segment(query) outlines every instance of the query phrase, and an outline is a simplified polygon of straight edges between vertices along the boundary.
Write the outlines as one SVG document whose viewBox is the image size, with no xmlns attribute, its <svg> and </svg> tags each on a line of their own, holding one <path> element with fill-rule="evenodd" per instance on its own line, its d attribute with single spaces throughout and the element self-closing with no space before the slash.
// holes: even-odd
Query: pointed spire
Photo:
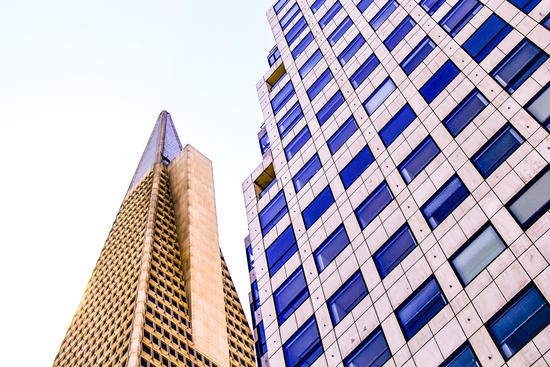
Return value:
<svg viewBox="0 0 550 367">
<path fill-rule="evenodd" d="M 132 189 L 150 169 L 155 163 L 160 162 L 168 165 L 183 149 L 171 117 L 168 112 L 164 110 L 160 113 L 137 168 L 128 191 Z"/>
</svg>

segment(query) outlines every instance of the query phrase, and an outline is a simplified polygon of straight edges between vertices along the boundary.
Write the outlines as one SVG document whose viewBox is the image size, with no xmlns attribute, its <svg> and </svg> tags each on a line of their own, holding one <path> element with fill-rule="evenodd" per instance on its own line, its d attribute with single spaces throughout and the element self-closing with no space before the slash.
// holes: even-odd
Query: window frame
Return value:
<svg viewBox="0 0 550 367">
<path fill-rule="evenodd" d="M 549 112 L 548 116 L 545 121 L 542 122 L 538 120 L 538 119 L 529 109 L 537 99 L 541 97 L 542 95 L 546 93 L 550 93 L 550 82 L 549 82 L 540 90 L 525 104 L 524 109 L 528 114 L 544 128 L 548 131 L 550 131 L 550 107 L 548 108 Z M 550 12 L 549 14 L 549 19 L 550 17 Z"/>
<path fill-rule="evenodd" d="M 395 28 L 383 41 L 383 43 L 386 47 L 390 53 L 401 43 L 414 28 L 417 24 L 415 20 L 408 14 Z M 400 39 L 399 37 L 403 31 L 404 33 Z"/>
<path fill-rule="evenodd" d="M 381 213 L 383 211 L 391 204 L 395 197 L 390 187 L 384 179 L 372 192 L 368 194 L 366 198 L 362 200 L 360 204 L 353 210 L 360 227 L 362 231 L 366 229 Z M 376 196 L 382 193 L 383 189 L 387 189 L 392 199 L 383 206 L 363 227 L 362 225 L 362 221 L 359 216 L 358 211 L 362 211 L 362 209 L 369 206 L 368 204 L 375 200 Z"/>
<path fill-rule="evenodd" d="M 379 275 L 382 280 L 388 276 L 405 258 L 413 252 L 415 248 L 419 246 L 419 243 L 414 234 L 407 221 L 396 230 L 372 255 L 373 261 Z M 376 260 L 378 255 L 383 251 L 384 251 L 392 244 L 391 241 L 395 240 L 403 231 L 407 231 L 410 233 L 414 243 L 414 246 L 410 247 L 396 259 L 400 259 L 389 267 L 385 269 L 385 274 L 382 273 L 382 269 L 379 265 L 379 261 Z"/>
<path fill-rule="evenodd" d="M 344 67 L 357 53 L 366 43 L 365 39 L 361 33 L 358 33 L 338 55 L 338 59 L 341 66 Z M 350 55 L 351 51 L 354 53 Z"/>
<path fill-rule="evenodd" d="M 360 341 L 359 345 L 346 355 L 342 361 L 345 367 L 352 367 L 353 358 L 355 358 L 360 355 L 363 350 L 367 349 L 370 344 L 380 335 L 385 344 L 386 350 L 389 354 L 388 358 L 384 361 L 380 361 L 380 363 L 384 364 L 392 358 L 392 353 L 384 333 L 382 327 L 382 325 L 378 325 L 364 340 Z M 383 354 L 380 354 L 376 361 L 380 358 Z"/>
<path fill-rule="evenodd" d="M 443 185 L 420 206 L 420 210 L 422 214 L 428 225 L 432 231 L 436 229 L 442 223 L 449 218 L 449 217 L 471 194 L 471 193 L 458 174 L 459 173 L 454 173 L 448 180 L 443 183 Z M 467 194 L 459 203 L 453 204 L 454 206 L 446 215 L 443 219 L 433 226 L 429 220 L 426 216 L 425 212 L 425 208 L 434 201 L 434 198 L 438 196 L 448 188 L 455 177 L 461 185 L 466 191 Z M 456 195 L 455 191 L 452 196 Z"/>
<path fill-rule="evenodd" d="M 352 186 L 359 178 L 376 160 L 370 148 L 367 143 L 343 168 L 338 174 L 341 180 L 345 190 Z"/>
<path fill-rule="evenodd" d="M 319 194 L 315 196 L 311 202 L 301 211 L 301 215 L 303 220 L 306 231 L 314 225 L 326 212 L 335 202 L 334 196 L 330 187 L 328 184 Z M 310 222 L 311 219 L 306 220 L 305 214 L 307 210 L 308 215 L 313 208 L 322 209 L 322 211 L 314 220 Z M 328 206 L 320 201 L 319 202 L 316 200 L 321 200 L 322 195 L 326 195 L 330 195 L 325 198 L 331 197 L 332 201 Z M 323 205 L 319 205 L 320 202 Z"/>
<path fill-rule="evenodd" d="M 433 320 L 448 304 L 449 306 L 449 301 L 446 296 L 435 275 L 436 274 L 432 274 L 420 285 L 403 301 L 399 305 L 394 311 L 396 317 L 406 342 L 408 342 Z M 399 311 L 401 310 L 415 298 L 431 281 L 434 281 L 439 289 L 441 295 L 445 302 L 442 308 L 437 311 L 432 317 L 417 330 L 409 336 L 409 332 L 406 332 L 405 326 L 399 316 Z"/>
<path fill-rule="evenodd" d="M 296 193 L 297 193 L 306 186 L 317 173 L 322 170 L 323 166 L 321 162 L 317 153 L 308 160 L 292 178 L 292 180 Z M 301 183 L 301 179 L 305 179 L 305 182 Z"/>
<path fill-rule="evenodd" d="M 310 357 L 314 353 L 319 353 L 315 359 L 310 362 L 316 362 L 324 352 L 324 348 L 315 315 L 312 315 L 309 319 L 304 322 L 288 339 L 286 342 L 282 343 L 283 356 L 285 363 L 288 367 L 303 366 L 305 361 L 308 361 L 306 357 Z M 287 345 L 292 342 L 292 343 L 299 339 L 306 329 L 312 326 L 313 324 L 316 330 L 317 338 L 316 343 L 310 343 L 308 347 L 315 346 L 310 349 L 304 358 L 302 358 L 295 364 L 290 364 L 288 360 L 289 359 Z"/>
<path fill-rule="evenodd" d="M 314 40 L 314 38 L 312 32 L 310 31 L 305 35 L 299 43 L 295 46 L 291 52 L 292 56 L 295 61 L 307 48 Z M 299 50 L 299 52 L 296 51 Z"/>
<path fill-rule="evenodd" d="M 550 57 L 547 53 L 526 37 L 525 37 L 518 42 L 518 44 L 509 52 L 503 58 L 488 74 L 506 91 L 510 94 L 512 94 L 518 90 L 545 62 Z M 516 60 L 515 58 L 521 55 L 521 51 L 526 47 L 530 47 L 531 46 L 535 47 L 538 51 L 537 54 L 519 68 L 517 66 L 510 63 Z M 513 66 L 513 70 L 518 70 L 509 81 L 504 81 L 498 74 L 512 66 Z"/>
<path fill-rule="evenodd" d="M 273 300 L 277 317 L 278 325 L 281 326 L 296 312 L 299 307 L 306 302 L 311 295 L 309 291 L 307 280 L 305 277 L 305 273 L 302 266 L 300 266 L 279 285 L 273 292 Z M 284 292 L 287 288 L 291 291 L 294 290 L 292 286 L 292 282 L 302 280 L 303 277 L 303 287 L 295 294 L 289 294 L 293 297 L 286 302 L 288 304 L 283 309 L 279 309 L 279 304 L 278 299 L 286 294 Z"/>
<path fill-rule="evenodd" d="M 290 224 L 285 228 L 265 250 L 266 264 L 268 268 L 268 272 L 271 277 L 275 275 L 280 269 L 284 267 L 285 263 L 299 250 L 297 245 L 297 241 L 292 224 Z M 271 264 L 271 259 L 270 261 L 272 251 L 275 252 L 279 248 L 275 249 L 278 245 L 277 241 L 280 240 L 287 230 L 290 230 L 293 240 L 285 251 Z"/>
<path fill-rule="evenodd" d="M 474 153 L 470 159 L 471 162 L 476 169 L 484 179 L 488 178 L 520 148 L 526 140 L 516 128 L 509 122 L 508 122 L 496 132 Z M 507 130 L 514 136 L 519 143 L 513 150 L 508 150 L 505 155 L 500 156 L 488 170 L 484 171 L 476 161 L 476 160 L 491 151 L 487 150 L 494 145 L 503 135 Z M 517 140 L 518 136 L 522 141 Z"/>
<path fill-rule="evenodd" d="M 427 137 L 422 140 L 397 166 L 397 168 L 406 185 L 408 185 L 413 182 L 416 177 L 425 170 L 428 165 L 442 152 L 436 141 L 435 141 L 431 135 L 427 135 Z M 428 143 L 428 141 L 432 141 L 435 146 L 438 150 L 437 154 L 423 164 L 421 169 L 412 177 L 410 179 L 406 177 L 403 172 L 403 165 L 406 163 L 412 162 L 414 158 L 418 156 L 420 152 L 420 149 L 424 147 L 424 145 Z"/>
<path fill-rule="evenodd" d="M 503 359 L 506 363 L 511 359 L 536 337 L 547 328 L 549 324 L 547 325 L 533 336 L 530 341 L 525 344 L 514 353 L 507 357 L 502 350 L 498 341 L 493 333 L 491 326 L 497 320 L 502 316 L 510 311 L 510 308 L 514 305 L 531 290 L 534 288 L 542 297 L 548 307 L 550 304 L 544 295 L 532 280 L 528 284 L 523 287 L 518 293 L 495 313 L 485 324 L 488 333 Z"/>
<path fill-rule="evenodd" d="M 359 269 L 352 274 L 349 278 L 342 283 L 342 284 L 326 301 L 333 327 L 335 327 L 346 317 L 351 313 L 356 306 L 366 298 L 369 293 L 366 283 L 362 274 L 361 270 Z M 333 305 L 338 305 L 338 299 L 343 296 L 347 294 L 346 292 L 353 286 L 355 282 L 359 282 L 364 288 L 364 290 L 362 289 L 360 294 L 350 303 L 344 309 L 346 315 L 335 315 L 333 311 Z"/>
<path fill-rule="evenodd" d="M 330 233 L 327 237 L 313 252 L 314 259 L 318 273 L 321 274 L 339 255 L 343 251 L 351 244 L 351 240 L 350 240 L 344 225 L 342 222 L 332 233 Z M 321 265 L 318 259 L 323 251 L 328 248 L 332 249 L 337 247 L 331 246 L 336 238 L 343 233 L 344 238 L 348 241 L 342 248 L 338 247 L 339 249 L 335 255 L 331 257 L 330 261 L 327 262 L 326 265 Z"/>
<path fill-rule="evenodd" d="M 508 244 L 506 242 L 498 231 L 492 224 L 492 223 L 489 219 L 485 224 L 466 240 L 448 259 L 448 261 L 454 273 L 458 279 L 463 288 L 465 288 L 470 284 L 488 267 L 504 252 L 509 248 Z M 479 272 L 468 282 L 464 282 L 455 265 L 453 261 L 480 236 L 484 232 L 491 227 L 493 229 L 500 241 L 504 244 L 504 248 L 489 262 L 485 265 L 483 269 Z"/>
<path fill-rule="evenodd" d="M 510 209 L 510 206 L 514 203 L 534 185 L 540 179 L 545 175 L 550 172 L 550 164 L 547 164 L 543 169 L 526 184 L 522 187 L 520 191 L 513 196 L 504 206 L 508 212 L 514 219 L 523 231 L 527 231 L 532 225 L 544 216 L 544 215 L 550 208 L 550 200 L 543 206 L 531 215 L 527 221 L 523 225 L 516 216 Z"/>
<path fill-rule="evenodd" d="M 351 27 L 351 26 L 355 24 L 353 22 L 349 16 L 346 16 L 342 21 L 335 29 L 327 38 L 327 40 L 331 46 L 332 47 L 340 40 Z"/>
<path fill-rule="evenodd" d="M 359 128 L 357 123 L 353 115 L 352 115 L 343 123 L 338 128 L 327 140 L 327 145 L 331 154 L 332 155 L 336 154 L 347 142 Z M 346 136 L 341 134 L 343 133 L 348 134 L 342 142 L 336 140 L 341 136 Z M 333 150 L 332 144 L 336 142 L 338 143 L 336 149 Z M 353 126 L 353 129 L 349 131 L 350 126 Z"/>
<path fill-rule="evenodd" d="M 443 118 L 442 123 L 453 138 L 457 137 L 488 107 L 491 102 L 487 99 L 479 89 L 474 88 Z M 486 102 L 485 106 L 480 110 L 465 124 L 459 129 L 457 129 L 453 126 L 449 127 L 449 120 L 453 120 L 450 122 L 459 121 L 457 119 L 459 116 L 474 98 L 476 98 L 483 103 Z"/>
<path fill-rule="evenodd" d="M 440 367 L 448 367 L 450 362 L 454 362 L 452 360 L 462 354 L 466 349 L 470 349 L 476 361 L 478 367 L 482 366 L 477 355 L 476 355 L 475 351 L 468 340 L 466 340 L 466 341 L 453 351 L 450 356 L 445 359 L 441 364 Z"/>
<path fill-rule="evenodd" d="M 421 95 L 427 103 L 429 105 L 436 99 L 440 96 L 443 91 L 460 75 L 461 71 L 454 63 L 451 59 L 446 59 L 448 60 L 437 69 L 433 74 L 418 90 Z M 449 79 L 449 72 L 456 73 L 451 77 Z M 434 91 L 437 91 L 437 94 L 433 94 Z M 446 81 L 446 83 L 443 87 L 443 85 Z"/>
<path fill-rule="evenodd" d="M 286 196 L 284 194 L 284 190 L 280 190 L 270 201 L 267 205 L 262 208 L 258 213 L 258 217 L 260 224 L 260 228 L 263 236 L 270 232 L 277 224 L 284 215 L 288 213 L 288 204 L 286 200 Z M 267 209 L 269 205 L 275 201 L 275 199 L 280 198 L 280 194 L 282 197 L 285 205 L 282 209 L 278 211 L 268 223 L 266 223 L 266 227 L 262 226 L 261 214 Z M 264 232 L 265 228 L 272 223 L 276 218 L 276 221 Z"/>
<path fill-rule="evenodd" d="M 299 151 L 303 148 L 312 137 L 308 126 L 306 124 L 293 138 L 283 149 L 285 153 L 285 156 L 287 160 L 287 162 L 290 162 L 292 158 L 294 158 Z M 295 148 L 295 145 L 299 142 L 301 138 L 305 138 L 305 140 L 290 157 L 288 152 L 287 149 L 291 148 Z M 309 136 L 306 138 L 304 137 Z"/>
<path fill-rule="evenodd" d="M 437 47 L 434 41 L 427 35 L 407 54 L 407 55 L 399 64 L 402 69 L 406 75 L 410 76 Z M 415 57 L 421 53 L 426 45 L 433 46 L 429 52 L 425 55 L 417 62 L 416 61 Z M 416 64 L 413 69 L 408 72 L 409 67 L 408 66 L 414 59 Z"/>
</svg>

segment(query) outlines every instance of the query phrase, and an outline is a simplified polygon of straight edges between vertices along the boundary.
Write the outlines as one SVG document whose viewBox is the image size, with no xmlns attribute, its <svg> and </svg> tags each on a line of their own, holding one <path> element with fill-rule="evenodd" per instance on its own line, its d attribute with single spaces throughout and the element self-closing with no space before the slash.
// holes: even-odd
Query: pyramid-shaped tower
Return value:
<svg viewBox="0 0 550 367">
<path fill-rule="evenodd" d="M 237 367 L 254 365 L 253 338 L 237 294 L 219 247 L 215 203 L 212 164 L 205 156 L 189 145 L 182 147 L 169 113 L 163 111 L 158 119 L 81 301 L 54 362 L 54 366 L 150 367 L 201 366 Z"/>
</svg>

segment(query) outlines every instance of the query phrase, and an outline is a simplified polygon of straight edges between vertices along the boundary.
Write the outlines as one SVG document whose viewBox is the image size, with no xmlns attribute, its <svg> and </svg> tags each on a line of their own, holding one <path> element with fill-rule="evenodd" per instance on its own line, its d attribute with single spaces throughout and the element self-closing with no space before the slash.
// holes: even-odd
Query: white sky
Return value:
<svg viewBox="0 0 550 367">
<path fill-rule="evenodd" d="M 213 161 L 221 245 L 240 297 L 247 308 L 249 285 L 243 241 L 247 230 L 241 183 L 261 161 L 256 135 L 263 120 L 254 85 L 268 69 L 266 57 L 274 42 L 265 14 L 272 0 L 179 0 L 93 0 L 0 0 L 0 163 L 2 170 L 0 211 L 1 247 L 0 264 L 1 366 L 51 366 L 83 292 L 158 115 L 164 109 L 170 111 L 183 144 L 190 143 Z"/>
</svg>

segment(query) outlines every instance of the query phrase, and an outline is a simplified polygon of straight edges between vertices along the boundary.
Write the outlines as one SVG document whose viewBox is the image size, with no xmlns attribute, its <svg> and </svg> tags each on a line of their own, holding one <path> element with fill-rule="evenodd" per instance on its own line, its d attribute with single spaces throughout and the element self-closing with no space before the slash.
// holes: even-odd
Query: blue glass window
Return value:
<svg viewBox="0 0 550 367">
<path fill-rule="evenodd" d="M 300 13 L 300 9 L 298 5 L 298 3 L 295 3 L 281 19 L 280 24 L 283 30 L 284 31 L 296 16 Z"/>
<path fill-rule="evenodd" d="M 472 161 L 483 177 L 486 178 L 500 166 L 524 141 L 523 137 L 509 124 L 507 124 L 499 131 L 472 157 Z"/>
<path fill-rule="evenodd" d="M 259 291 L 258 288 L 257 281 L 255 281 L 251 284 L 252 292 L 252 308 L 253 312 L 258 309 L 259 309 L 260 305 Z"/>
<path fill-rule="evenodd" d="M 283 191 L 280 191 L 263 210 L 259 212 L 259 218 L 262 230 L 262 234 L 265 235 L 271 228 L 275 226 L 279 219 L 286 214 L 288 210 L 285 199 Z"/>
<path fill-rule="evenodd" d="M 327 68 L 312 85 L 307 91 L 308 96 L 310 100 L 311 101 L 315 98 L 332 79 L 333 78 L 332 74 L 328 68 Z"/>
<path fill-rule="evenodd" d="M 550 14 L 546 16 L 541 22 L 541 23 L 546 29 L 550 30 Z"/>
<path fill-rule="evenodd" d="M 447 115 L 443 121 L 444 124 L 453 137 L 457 137 L 460 132 L 476 117 L 478 116 L 489 103 L 487 99 L 476 89 L 475 89 L 470 93 Z"/>
<path fill-rule="evenodd" d="M 370 22 L 369 22 L 372 28 L 376 31 L 389 17 L 393 12 L 397 9 L 398 5 L 397 1 L 393 0 L 389 0 L 378 12 L 371 20 Z"/>
<path fill-rule="evenodd" d="M 270 67 L 274 65 L 276 61 L 280 58 L 280 51 L 276 45 L 270 52 L 270 53 L 268 56 L 268 63 Z"/>
<path fill-rule="evenodd" d="M 439 23 L 453 38 L 460 31 L 483 6 L 478 0 L 459 0 L 455 6 L 445 15 Z"/>
<path fill-rule="evenodd" d="M 306 125 L 293 139 L 288 145 L 284 148 L 286 157 L 288 162 L 303 146 L 311 137 L 310 131 Z"/>
<path fill-rule="evenodd" d="M 539 4 L 541 0 L 507 0 L 528 15 L 528 13 L 529 13 Z"/>
<path fill-rule="evenodd" d="M 369 56 L 365 62 L 361 65 L 349 79 L 354 89 L 357 89 L 363 82 L 376 68 L 380 64 L 379 60 L 374 53 Z"/>
<path fill-rule="evenodd" d="M 316 0 L 314 4 L 311 7 L 312 12 L 315 13 L 316 13 L 325 2 L 327 0 Z"/>
<path fill-rule="evenodd" d="M 468 284 L 480 273 L 497 257 L 506 249 L 506 246 L 492 225 L 487 224 L 477 232 L 458 250 L 449 259 L 452 266 L 459 279 L 464 287 Z"/>
<path fill-rule="evenodd" d="M 304 117 L 303 112 L 299 103 L 297 101 L 280 120 L 277 124 L 281 139 L 285 137 L 292 129 L 296 124 L 298 122 Z"/>
<path fill-rule="evenodd" d="M 274 5 L 274 9 L 276 13 L 276 14 L 280 14 L 279 13 L 289 1 L 290 0 L 280 0 Z"/>
<path fill-rule="evenodd" d="M 283 324 L 309 296 L 306 280 L 304 274 L 303 270 L 301 267 L 288 277 L 288 278 L 273 294 L 276 311 L 278 316 L 279 324 Z"/>
<path fill-rule="evenodd" d="M 259 143 L 262 155 L 270 148 L 270 144 L 267 132 L 259 139 Z"/>
<path fill-rule="evenodd" d="M 408 184 L 440 153 L 440 150 L 430 135 L 424 140 L 399 164 L 398 168 L 405 182 Z"/>
<path fill-rule="evenodd" d="M 301 34 L 307 27 L 307 24 L 304 17 L 301 17 L 285 36 L 285 40 L 286 39 L 289 46 L 290 47 L 294 42 Z"/>
<path fill-rule="evenodd" d="M 374 162 L 374 158 L 368 146 L 365 146 L 342 170 L 340 174 L 343 184 L 346 189 L 350 187 L 365 170 Z"/>
<path fill-rule="evenodd" d="M 404 333 L 407 342 L 440 311 L 443 309 L 447 302 L 434 276 L 432 276 L 425 282 L 397 308 L 396 313 L 399 323 Z"/>
<path fill-rule="evenodd" d="M 362 229 L 366 228 L 370 222 L 378 216 L 383 210 L 392 200 L 393 196 L 386 182 L 385 181 L 377 187 L 358 207 L 355 211 L 356 216 Z"/>
<path fill-rule="evenodd" d="M 357 7 L 361 12 L 362 13 L 372 4 L 374 0 L 361 0 L 357 5 Z"/>
<path fill-rule="evenodd" d="M 334 4 L 327 12 L 319 21 L 319 26 L 320 26 L 322 30 L 334 17 L 342 8 L 342 7 L 341 3 L 337 0 Z"/>
<path fill-rule="evenodd" d="M 283 348 L 286 365 L 288 367 L 304 367 L 311 366 L 323 353 L 323 347 L 314 315 L 309 320 L 304 323 L 290 338 L 284 345 Z"/>
<path fill-rule="evenodd" d="M 415 119 L 416 115 L 408 103 L 400 109 L 380 131 L 379 134 L 382 140 L 386 147 L 389 147 L 397 138 Z"/>
<path fill-rule="evenodd" d="M 407 75 L 410 75 L 416 68 L 436 47 L 434 42 L 427 36 L 408 54 L 408 55 L 400 64 L 403 69 Z"/>
<path fill-rule="evenodd" d="M 319 48 L 304 64 L 301 68 L 300 67 L 299 73 L 302 79 L 312 70 L 323 57 L 322 53 Z"/>
<path fill-rule="evenodd" d="M 417 245 L 417 243 L 408 224 L 405 224 L 397 230 L 375 253 L 373 257 L 374 262 L 381 277 L 383 279 L 404 259 L 412 252 Z"/>
<path fill-rule="evenodd" d="M 295 93 L 292 82 L 290 81 L 283 87 L 282 87 L 278 94 L 272 99 L 271 103 L 273 110 L 275 116 L 282 108 L 283 108 L 286 103 Z"/>
<path fill-rule="evenodd" d="M 391 357 L 391 352 L 386 341 L 381 327 L 377 327 L 371 334 L 366 337 L 364 341 L 345 358 L 344 363 L 345 367 L 383 366 Z"/>
<path fill-rule="evenodd" d="M 327 39 L 332 47 L 333 46 L 334 46 L 338 40 L 342 37 L 351 26 L 353 23 L 349 17 L 348 15 L 332 33 Z"/>
<path fill-rule="evenodd" d="M 322 126 L 334 113 L 344 102 L 344 98 L 341 91 L 337 91 L 326 103 L 320 110 L 316 115 L 320 125 Z"/>
<path fill-rule="evenodd" d="M 365 43 L 365 40 L 361 34 L 358 34 L 340 54 L 338 57 L 340 64 L 343 66 L 348 62 Z"/>
<path fill-rule="evenodd" d="M 366 100 L 363 105 L 368 115 L 371 116 L 396 89 L 396 86 L 390 77 L 387 77 Z"/>
<path fill-rule="evenodd" d="M 444 2 L 445 4 L 445 0 L 421 0 L 420 4 L 425 11 L 430 15 L 433 15 L 440 7 Z"/>
<path fill-rule="evenodd" d="M 481 364 L 476 357 L 471 347 L 468 342 L 467 342 L 460 347 L 439 366 L 442 367 L 481 367 Z"/>
<path fill-rule="evenodd" d="M 463 45 L 463 47 L 469 55 L 479 63 L 509 34 L 512 28 L 503 20 L 495 14 L 493 13 L 470 37 Z"/>
<path fill-rule="evenodd" d="M 520 87 L 523 82 L 533 74 L 543 62 L 547 61 L 548 55 L 525 37 L 490 73 L 500 85 L 510 93 L 512 93 Z"/>
<path fill-rule="evenodd" d="M 528 112 L 540 123 L 550 131 L 550 83 L 549 83 L 527 103 L 525 107 Z"/>
<path fill-rule="evenodd" d="M 350 242 L 344 227 L 342 223 L 333 233 L 331 233 L 328 237 L 314 252 L 314 256 L 317 268 L 320 274 L 341 252 Z"/>
<path fill-rule="evenodd" d="M 468 197 L 469 193 L 467 189 L 457 175 L 453 175 L 422 207 L 421 210 L 432 230 L 434 229 L 444 220 Z"/>
<path fill-rule="evenodd" d="M 311 32 L 309 32 L 292 51 L 292 55 L 294 59 L 297 59 L 299 55 L 303 52 L 304 52 L 307 47 L 313 40 L 313 36 Z"/>
<path fill-rule="evenodd" d="M 541 331 L 550 324 L 550 307 L 547 301 L 533 283 L 532 283 L 525 288 L 515 297 L 487 323 L 489 332 L 493 338 L 505 360 L 509 359 L 522 348 Z"/>
<path fill-rule="evenodd" d="M 333 325 L 336 326 L 360 301 L 364 299 L 368 293 L 368 291 L 360 271 L 356 271 L 328 300 L 327 303 L 330 313 Z"/>
<path fill-rule="evenodd" d="M 256 349 L 258 356 L 258 360 L 261 360 L 261 357 L 267 353 L 267 340 L 265 335 L 265 331 L 263 325 L 263 321 L 261 321 L 258 325 L 257 327 L 258 333 L 257 332 L 258 339 L 256 343 Z M 261 362 L 259 362 L 259 366 L 261 366 Z"/>
<path fill-rule="evenodd" d="M 302 214 L 306 229 L 309 229 L 325 212 L 334 202 L 334 198 L 331 191 L 328 185 L 315 199 L 303 210 Z"/>
<path fill-rule="evenodd" d="M 384 45 L 385 44 L 389 51 L 392 51 L 406 36 L 414 27 L 416 24 L 414 20 L 408 15 L 388 36 L 384 41 Z"/>
<path fill-rule="evenodd" d="M 353 134 L 358 128 L 357 124 L 353 116 L 350 116 L 350 118 L 344 122 L 340 128 L 328 139 L 327 143 L 331 154 L 335 154 L 342 146 Z"/>
<path fill-rule="evenodd" d="M 317 154 L 316 154 L 300 169 L 293 178 L 293 181 L 296 192 L 299 192 L 309 181 L 321 168 L 321 163 Z"/>
<path fill-rule="evenodd" d="M 507 203 L 506 207 L 521 227 L 526 230 L 550 209 L 550 190 L 548 189 L 550 186 L 550 167 L 548 166 L 534 178 L 516 195 Z"/>
<path fill-rule="evenodd" d="M 447 60 L 433 76 L 421 87 L 420 92 L 428 104 L 432 102 L 455 78 L 459 74 L 459 70 L 456 66 L 451 60 Z"/>
<path fill-rule="evenodd" d="M 270 276 L 273 276 L 286 262 L 292 255 L 298 251 L 295 237 L 292 226 L 288 226 L 266 250 L 266 255 Z"/>
<path fill-rule="evenodd" d="M 247 262 L 249 271 L 250 271 L 254 269 L 254 263 L 253 250 L 251 245 L 250 245 L 246 248 L 247 258 Z"/>
</svg>

